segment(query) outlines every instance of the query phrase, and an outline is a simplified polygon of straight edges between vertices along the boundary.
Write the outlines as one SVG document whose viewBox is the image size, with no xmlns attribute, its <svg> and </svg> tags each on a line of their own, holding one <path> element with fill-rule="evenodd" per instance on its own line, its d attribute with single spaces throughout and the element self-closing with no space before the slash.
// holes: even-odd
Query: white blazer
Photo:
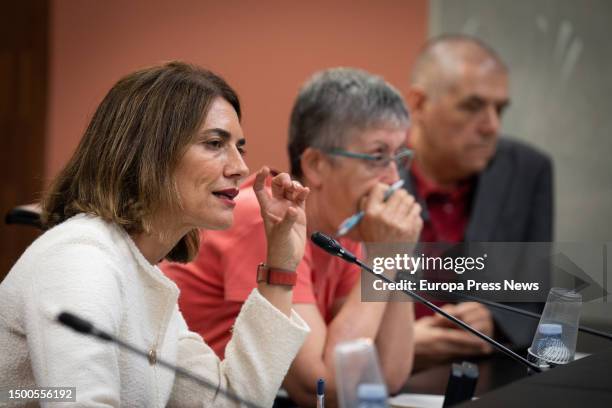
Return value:
<svg viewBox="0 0 612 408">
<path fill-rule="evenodd" d="M 206 389 L 174 375 L 174 373 L 146 359 L 110 344 L 76 333 L 54 322 L 51 310 L 65 310 L 84 317 L 129 343 L 150 351 L 152 355 L 193 371 L 214 383 L 260 405 L 271 406 L 288 368 L 308 333 L 308 326 L 294 311 L 289 319 L 254 290 L 243 307 L 234 327 L 232 339 L 227 347 L 225 360 L 221 362 L 199 335 L 189 331 L 177 305 L 179 290 L 157 267 L 149 264 L 123 229 L 94 216 L 80 214 L 47 231 L 28 248 L 0 285 L 0 389 L 5 390 L 20 387 L 76 387 L 76 405 L 101 407 L 112 406 L 152 407 L 175 406 L 231 406 L 235 405 L 213 390 Z"/>
</svg>

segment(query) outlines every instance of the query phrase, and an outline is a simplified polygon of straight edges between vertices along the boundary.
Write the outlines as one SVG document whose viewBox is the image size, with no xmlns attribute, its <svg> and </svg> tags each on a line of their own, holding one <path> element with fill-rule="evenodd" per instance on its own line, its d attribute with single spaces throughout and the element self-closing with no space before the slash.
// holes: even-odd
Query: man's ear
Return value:
<svg viewBox="0 0 612 408">
<path fill-rule="evenodd" d="M 329 166 L 329 162 L 320 150 L 309 147 L 304 150 L 301 156 L 301 167 L 304 180 L 304 185 L 313 188 L 320 188 L 327 173 L 327 169 Z"/>
<path fill-rule="evenodd" d="M 423 87 L 416 85 L 411 85 L 407 92 L 406 97 L 406 102 L 408 106 L 410 114 L 413 118 L 418 120 L 423 113 L 425 106 L 428 97 Z"/>
</svg>

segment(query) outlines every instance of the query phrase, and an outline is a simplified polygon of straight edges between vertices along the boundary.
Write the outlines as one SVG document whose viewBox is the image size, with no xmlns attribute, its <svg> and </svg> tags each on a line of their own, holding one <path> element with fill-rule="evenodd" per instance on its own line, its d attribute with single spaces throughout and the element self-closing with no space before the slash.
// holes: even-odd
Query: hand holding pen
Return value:
<svg viewBox="0 0 612 408">
<path fill-rule="evenodd" d="M 363 199 L 361 205 L 361 211 L 348 219 L 343 224 L 343 230 L 339 232 L 338 236 L 342 235 L 349 231 L 351 223 L 358 231 L 360 240 L 366 242 L 417 242 L 422 226 L 422 220 L 420 216 L 421 207 L 406 190 L 401 188 L 403 184 L 401 180 L 390 186 L 380 183 L 373 187 L 368 196 Z"/>
<path fill-rule="evenodd" d="M 340 237 L 347 234 L 350 230 L 357 226 L 366 213 L 362 210 L 344 220 L 340 225 L 337 232 L 336 236 Z M 404 184 L 404 180 L 400 179 L 394 183 L 384 192 L 383 201 L 387 201 L 391 196 L 394 193 L 401 188 Z"/>
</svg>

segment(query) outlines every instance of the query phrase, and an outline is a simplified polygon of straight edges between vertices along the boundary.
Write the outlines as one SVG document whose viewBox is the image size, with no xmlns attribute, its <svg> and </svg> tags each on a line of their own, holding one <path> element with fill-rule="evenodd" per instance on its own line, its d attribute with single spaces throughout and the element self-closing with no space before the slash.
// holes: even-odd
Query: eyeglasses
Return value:
<svg viewBox="0 0 612 408">
<path fill-rule="evenodd" d="M 369 154 L 356 152 L 352 152 L 340 149 L 333 149 L 325 150 L 325 153 L 335 156 L 339 156 L 344 157 L 363 160 L 367 161 L 371 166 L 380 169 L 388 167 L 394 161 L 398 169 L 408 169 L 415 153 L 407 148 L 401 148 L 395 155 L 377 154 Z"/>
</svg>

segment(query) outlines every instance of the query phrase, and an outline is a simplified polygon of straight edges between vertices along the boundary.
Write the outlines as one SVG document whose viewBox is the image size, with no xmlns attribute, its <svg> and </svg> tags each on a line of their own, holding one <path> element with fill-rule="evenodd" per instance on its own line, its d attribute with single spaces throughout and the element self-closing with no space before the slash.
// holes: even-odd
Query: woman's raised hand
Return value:
<svg viewBox="0 0 612 408">
<path fill-rule="evenodd" d="M 293 181 L 287 173 L 282 173 L 273 177 L 271 192 L 265 188 L 265 182 L 270 173 L 269 167 L 263 167 L 257 174 L 253 188 L 259 203 L 262 217 L 264 221 L 268 250 L 266 264 L 271 267 L 292 270 L 296 270 L 297 266 L 303 257 L 306 238 L 305 200 L 309 192 L 308 188 L 302 186 L 298 181 Z"/>
</svg>

